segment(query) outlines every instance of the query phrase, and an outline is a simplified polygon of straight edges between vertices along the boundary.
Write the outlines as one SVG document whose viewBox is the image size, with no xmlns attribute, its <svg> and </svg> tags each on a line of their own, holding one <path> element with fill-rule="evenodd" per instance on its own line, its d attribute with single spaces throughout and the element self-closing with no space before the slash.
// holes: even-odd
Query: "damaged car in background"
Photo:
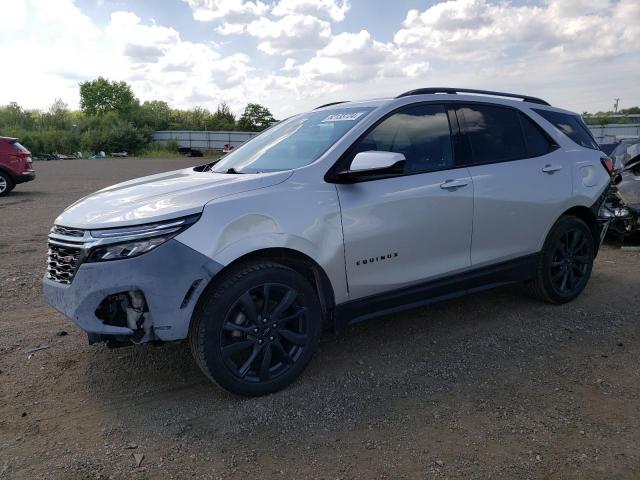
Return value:
<svg viewBox="0 0 640 480">
<path fill-rule="evenodd" d="M 611 220 L 609 230 L 620 237 L 624 238 L 632 235 L 640 229 L 640 139 L 624 140 L 612 151 L 611 156 L 614 162 L 614 174 L 607 198 L 601 209 L 600 216 Z"/>
</svg>

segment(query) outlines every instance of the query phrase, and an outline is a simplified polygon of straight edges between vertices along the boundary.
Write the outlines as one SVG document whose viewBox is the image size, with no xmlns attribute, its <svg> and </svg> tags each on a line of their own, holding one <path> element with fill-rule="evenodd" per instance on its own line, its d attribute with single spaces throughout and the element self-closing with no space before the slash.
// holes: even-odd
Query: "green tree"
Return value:
<svg viewBox="0 0 640 480">
<path fill-rule="evenodd" d="M 69 129 L 72 127 L 70 111 L 67 104 L 60 99 L 56 99 L 49 109 L 47 113 L 43 115 L 43 127 L 48 128 L 52 127 L 56 129 Z"/>
<path fill-rule="evenodd" d="M 214 119 L 231 124 L 235 124 L 236 119 L 226 102 L 223 102 L 218 105 L 216 112 L 213 115 Z"/>
<path fill-rule="evenodd" d="M 95 80 L 83 82 L 79 83 L 80 91 L 80 105 L 83 111 L 89 115 L 98 115 L 113 111 L 125 116 L 129 115 L 138 107 L 139 103 L 134 95 L 130 86 L 125 82 L 110 81 L 102 77 Z"/>
<path fill-rule="evenodd" d="M 165 130 L 168 128 L 171 118 L 171 110 L 166 101 L 152 100 L 154 101 L 145 101 L 140 107 L 136 119 L 136 124 L 140 126 L 146 126 L 156 130 Z"/>
<path fill-rule="evenodd" d="M 240 130 L 259 131 L 266 129 L 276 121 L 270 111 L 265 107 L 259 104 L 249 103 L 246 107 L 238 122 L 238 127 Z"/>
</svg>

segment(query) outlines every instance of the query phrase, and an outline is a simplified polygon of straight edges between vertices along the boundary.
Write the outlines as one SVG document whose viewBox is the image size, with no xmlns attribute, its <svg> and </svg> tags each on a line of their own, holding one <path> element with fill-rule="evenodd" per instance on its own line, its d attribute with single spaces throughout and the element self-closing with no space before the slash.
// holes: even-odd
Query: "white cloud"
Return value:
<svg viewBox="0 0 640 480">
<path fill-rule="evenodd" d="M 4 75 L 0 95 L 0 105 L 14 100 L 27 107 L 48 107 L 58 96 L 75 108 L 78 104 L 78 82 L 102 76 L 115 80 L 126 80 L 141 100 L 162 99 L 181 109 L 199 104 L 212 109 L 223 99 L 238 113 L 248 101 L 266 104 L 279 118 L 329 101 L 394 95 L 413 88 L 434 85 L 470 87 L 530 93 L 576 111 L 609 109 L 610 97 L 621 97 L 625 107 L 638 103 L 637 59 L 640 49 L 640 0 L 548 0 L 538 3 L 509 0 L 467 0 L 443 1 L 407 13 L 390 41 L 381 41 L 378 30 L 334 33 L 331 25 L 342 20 L 350 5 L 342 0 L 218 0 L 187 0 L 196 19 L 212 22 L 209 41 L 187 41 L 178 29 L 145 21 L 130 11 L 114 12 L 104 25 L 88 17 L 70 0 L 0 0 L 0 17 L 16 19 L 0 31 L 0 56 L 11 59 L 12 68 L 21 75 Z M 223 34 L 245 35 L 242 41 L 230 36 L 224 45 L 213 43 Z M 250 44 L 274 58 L 256 55 Z"/>
<path fill-rule="evenodd" d="M 110 22 L 106 30 L 106 34 L 112 41 L 120 43 L 124 41 L 138 45 L 152 46 L 176 44 L 180 38 L 180 34 L 174 29 L 153 24 L 151 25 L 145 25 L 141 23 L 141 19 L 136 15 L 130 12 L 124 11 L 118 11 L 111 14 Z"/>
<path fill-rule="evenodd" d="M 434 56 L 453 60 L 476 61 L 499 60 L 504 57 L 514 56 L 513 51 L 520 50 L 517 54 L 529 56 L 542 53 L 551 53 L 556 57 L 571 61 L 597 58 L 610 55 L 612 50 L 628 50 L 635 47 L 620 44 L 623 38 L 628 38 L 634 25 L 638 25 L 639 16 L 623 18 L 618 11 L 637 9 L 639 3 L 635 0 L 623 0 L 612 6 L 608 0 L 553 0 L 541 5 L 515 5 L 508 2 L 497 3 L 486 0 L 454 0 L 435 4 L 423 11 L 411 10 L 407 13 L 403 26 L 394 37 L 395 43 L 402 48 L 419 50 Z"/>
<path fill-rule="evenodd" d="M 258 39 L 258 49 L 270 55 L 278 54 L 285 55 L 293 52 L 320 48 L 329 41 L 331 34 L 331 28 L 328 22 L 306 15 L 288 15 L 275 21 L 264 17 L 257 21 L 253 22 L 247 26 L 247 32 Z"/>
<path fill-rule="evenodd" d="M 59 97 L 76 109 L 79 102 L 78 82 L 102 76 L 110 79 L 127 81 L 141 100 L 162 99 L 177 107 L 184 108 L 200 104 L 213 110 L 220 101 L 227 101 L 235 111 L 240 111 L 252 94 L 245 88 L 253 69 L 250 58 L 242 53 L 222 56 L 212 44 L 185 41 L 175 29 L 155 24 L 147 24 L 131 12 L 121 11 L 112 13 L 106 26 L 102 27 L 96 24 L 69 0 L 52 2 L 45 0 L 28 0 L 26 22 L 18 32 L 0 31 L 0 55 L 12 59 L 12 66 L 22 74 L 3 77 L 3 87 L 0 91 L 0 104 L 16 101 L 26 108 L 45 108 Z"/>
<path fill-rule="evenodd" d="M 430 64 L 417 56 L 403 51 L 392 43 L 384 43 L 376 41 L 366 29 L 356 33 L 344 32 L 333 37 L 328 45 L 319 51 L 308 61 L 295 67 L 304 84 L 315 83 L 318 91 L 327 90 L 334 90 L 350 84 L 380 82 L 384 82 L 388 79 L 413 79 L 425 75 L 430 69 Z M 284 70 L 290 70 L 294 68 L 294 64 L 288 64 Z"/>
<path fill-rule="evenodd" d="M 216 32 L 222 35 L 240 34 L 244 32 L 247 26 L 243 24 L 226 23 L 216 28 Z"/>
<path fill-rule="evenodd" d="M 194 20 L 203 21 L 223 20 L 228 23 L 235 24 L 246 24 L 259 18 L 267 12 L 269 7 L 264 3 L 259 0 L 254 1 L 234 0 L 184 0 L 192 9 Z"/>
<path fill-rule="evenodd" d="M 344 20 L 346 14 L 350 8 L 350 4 L 348 0 L 279 0 L 272 10 L 272 13 L 277 16 L 282 16 L 294 14 L 308 15 L 338 22 Z"/>
<path fill-rule="evenodd" d="M 155 63 L 164 55 L 164 51 L 158 47 L 139 45 L 129 43 L 124 47 L 123 54 L 134 62 L 139 63 Z"/>
</svg>

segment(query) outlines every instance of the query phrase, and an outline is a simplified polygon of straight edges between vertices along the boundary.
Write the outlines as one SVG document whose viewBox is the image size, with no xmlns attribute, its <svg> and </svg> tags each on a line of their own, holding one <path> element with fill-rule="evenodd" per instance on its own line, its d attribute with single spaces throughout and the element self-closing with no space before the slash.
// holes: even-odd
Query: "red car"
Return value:
<svg viewBox="0 0 640 480">
<path fill-rule="evenodd" d="M 35 174 L 32 163 L 31 153 L 14 138 L 8 137 L 0 137 L 0 197 L 8 194 L 17 184 L 27 182 L 35 179 Z"/>
</svg>

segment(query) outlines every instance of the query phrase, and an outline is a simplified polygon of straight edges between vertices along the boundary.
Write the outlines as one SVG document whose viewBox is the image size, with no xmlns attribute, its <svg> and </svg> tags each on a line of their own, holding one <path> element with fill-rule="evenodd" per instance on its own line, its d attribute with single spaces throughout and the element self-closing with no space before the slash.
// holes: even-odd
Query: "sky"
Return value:
<svg viewBox="0 0 640 480">
<path fill-rule="evenodd" d="M 74 109 L 79 107 L 78 83 L 100 76 L 129 83 L 140 100 L 163 100 L 177 108 L 204 107 L 213 110 L 223 100 L 238 114 L 249 101 L 267 106 L 278 119 L 333 101 L 395 96 L 409 89 L 431 86 L 465 87 L 521 93 L 541 97 L 554 105 L 578 112 L 612 110 L 615 97 L 620 99 L 620 109 L 640 104 L 640 0 L 453 0 L 449 1 L 395 0 L 0 0 L 0 57 L 4 63 L 0 77 L 0 105 L 14 101 L 26 108 L 47 109 L 58 97 Z"/>
</svg>

